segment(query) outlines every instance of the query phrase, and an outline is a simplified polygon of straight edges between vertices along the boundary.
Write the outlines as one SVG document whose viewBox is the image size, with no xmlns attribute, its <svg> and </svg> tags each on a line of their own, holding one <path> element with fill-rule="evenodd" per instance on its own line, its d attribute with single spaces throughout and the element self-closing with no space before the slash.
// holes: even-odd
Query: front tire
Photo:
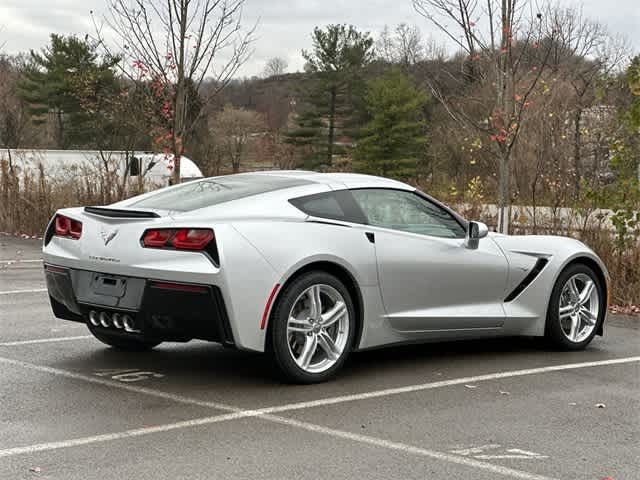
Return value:
<svg viewBox="0 0 640 480">
<path fill-rule="evenodd" d="M 356 326 L 354 304 L 348 290 L 340 280 L 331 274 L 321 271 L 313 271 L 301 275 L 284 288 L 270 317 L 270 336 L 272 352 L 276 365 L 286 380 L 296 383 L 308 384 L 325 381 L 334 376 L 344 363 L 352 347 Z"/>
<path fill-rule="evenodd" d="M 604 288 L 599 278 L 591 268 L 583 264 L 573 264 L 561 272 L 553 289 L 548 308 L 545 336 L 552 345 L 558 348 L 566 350 L 582 350 L 592 341 L 604 319 L 606 314 L 606 304 Z"/>
<path fill-rule="evenodd" d="M 95 338 L 101 342 L 118 350 L 130 352 L 138 352 L 149 351 L 161 343 L 156 341 L 146 341 L 135 338 L 126 338 L 121 336 L 108 334 L 90 326 L 89 325 L 89 330 Z"/>
</svg>

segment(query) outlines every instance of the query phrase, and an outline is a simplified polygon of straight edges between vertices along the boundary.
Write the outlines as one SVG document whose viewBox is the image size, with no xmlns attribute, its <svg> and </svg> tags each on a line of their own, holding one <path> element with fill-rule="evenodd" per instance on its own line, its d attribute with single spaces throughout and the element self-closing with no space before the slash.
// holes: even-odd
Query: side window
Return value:
<svg viewBox="0 0 640 480">
<path fill-rule="evenodd" d="M 288 201 L 297 208 L 308 215 L 320 218 L 331 219 L 355 223 L 366 223 L 366 220 L 362 212 L 353 199 L 348 190 L 339 190 L 337 191 L 325 192 L 292 199 Z"/>
<path fill-rule="evenodd" d="M 369 224 L 396 230 L 419 234 L 448 238 L 462 238 L 466 235 L 464 229 L 450 213 L 438 206 L 412 192 L 399 190 L 383 189 L 358 189 L 351 192 L 356 202 L 363 211 Z"/>
</svg>

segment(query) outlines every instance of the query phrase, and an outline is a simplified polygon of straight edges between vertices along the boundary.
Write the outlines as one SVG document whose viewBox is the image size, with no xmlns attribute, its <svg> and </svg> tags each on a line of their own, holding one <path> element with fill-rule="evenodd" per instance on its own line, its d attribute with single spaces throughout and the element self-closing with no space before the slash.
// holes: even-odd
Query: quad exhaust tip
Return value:
<svg viewBox="0 0 640 480">
<path fill-rule="evenodd" d="M 120 314 L 116 312 L 112 316 L 112 322 L 114 327 L 118 329 L 123 329 L 124 325 L 121 318 L 121 314 Z"/>
<path fill-rule="evenodd" d="M 105 312 L 101 312 L 99 316 L 100 320 L 100 324 L 107 329 L 110 325 L 111 321 L 109 313 Z"/>
<path fill-rule="evenodd" d="M 140 330 L 136 328 L 136 325 L 134 319 L 130 316 L 125 314 L 122 319 L 123 321 L 124 327 L 126 332 L 133 333 L 138 333 L 141 331 Z"/>
<path fill-rule="evenodd" d="M 127 314 L 122 314 L 117 312 L 111 313 L 104 311 L 99 312 L 95 310 L 89 310 L 89 321 L 91 325 L 96 327 L 100 326 L 106 328 L 112 327 L 118 329 L 123 329 L 129 333 L 140 333 L 141 331 L 136 324 L 135 319 L 131 316 Z"/>
<path fill-rule="evenodd" d="M 98 326 L 100 323 L 98 312 L 94 311 L 96 310 L 91 310 L 89 313 L 89 319 L 90 323 L 94 326 Z"/>
</svg>

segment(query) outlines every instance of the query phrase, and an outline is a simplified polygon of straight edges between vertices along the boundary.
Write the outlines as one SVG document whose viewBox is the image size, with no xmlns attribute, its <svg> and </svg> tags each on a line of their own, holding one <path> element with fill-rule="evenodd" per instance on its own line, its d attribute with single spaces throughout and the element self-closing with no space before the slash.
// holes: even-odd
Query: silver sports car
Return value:
<svg viewBox="0 0 640 480">
<path fill-rule="evenodd" d="M 505 236 L 489 232 L 483 223 L 466 220 L 438 201 L 404 183 L 377 177 L 353 174 L 276 171 L 208 178 L 155 191 L 104 207 L 69 208 L 58 211 L 47 228 L 44 240 L 45 273 L 53 312 L 59 318 L 85 323 L 96 339 L 121 350 L 147 350 L 165 341 L 210 340 L 234 348 L 268 353 L 288 380 L 304 383 L 323 381 L 338 372 L 350 352 L 395 344 L 518 335 L 547 337 L 554 345 L 568 350 L 583 349 L 597 334 L 601 336 L 608 303 L 609 281 L 605 265 L 589 248 L 575 239 L 549 236 Z"/>
</svg>

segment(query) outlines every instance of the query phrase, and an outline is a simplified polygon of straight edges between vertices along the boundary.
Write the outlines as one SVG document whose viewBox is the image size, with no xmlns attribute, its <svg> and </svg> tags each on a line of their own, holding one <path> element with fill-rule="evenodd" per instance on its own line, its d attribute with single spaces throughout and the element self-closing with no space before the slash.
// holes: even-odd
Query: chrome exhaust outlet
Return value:
<svg viewBox="0 0 640 480">
<path fill-rule="evenodd" d="M 121 319 L 121 314 L 120 314 L 116 312 L 112 316 L 112 322 L 114 327 L 118 329 L 123 329 L 124 325 Z"/>
<path fill-rule="evenodd" d="M 130 316 L 125 314 L 122 318 L 124 326 L 125 331 L 131 333 L 140 333 L 140 330 L 136 328 L 136 325 L 134 319 Z"/>
<path fill-rule="evenodd" d="M 100 320 L 100 324 L 104 327 L 107 328 L 110 326 L 110 317 L 108 313 L 106 312 L 101 312 L 99 316 Z"/>
<path fill-rule="evenodd" d="M 92 326 L 98 326 L 100 323 L 99 314 L 95 310 L 91 310 L 89 313 L 89 320 Z"/>
</svg>

